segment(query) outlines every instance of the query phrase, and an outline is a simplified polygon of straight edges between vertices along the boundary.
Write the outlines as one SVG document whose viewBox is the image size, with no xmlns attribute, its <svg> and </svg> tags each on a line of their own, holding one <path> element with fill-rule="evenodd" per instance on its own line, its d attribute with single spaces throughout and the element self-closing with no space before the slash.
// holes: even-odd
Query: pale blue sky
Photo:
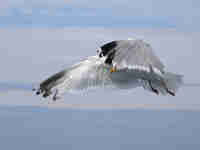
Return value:
<svg viewBox="0 0 200 150">
<path fill-rule="evenodd" d="M 22 27 L 25 26 L 32 27 L 36 26 L 51 27 L 76 26 L 95 26 L 128 27 L 154 27 L 175 28 L 187 30 L 199 30 L 200 22 L 200 1 L 196 0 L 170 0 L 166 1 L 154 0 L 109 0 L 111 1 L 103 0 L 101 1 L 97 0 L 59 0 L 55 1 L 51 0 L 10 0 L 6 1 L 1 1 L 0 12 L 0 22 L 1 26 L 18 26 Z"/>
</svg>

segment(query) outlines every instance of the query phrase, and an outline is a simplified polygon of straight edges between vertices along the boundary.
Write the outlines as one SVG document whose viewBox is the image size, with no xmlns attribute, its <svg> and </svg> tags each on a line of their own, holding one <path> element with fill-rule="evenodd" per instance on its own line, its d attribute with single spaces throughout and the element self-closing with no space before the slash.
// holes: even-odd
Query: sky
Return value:
<svg viewBox="0 0 200 150">
<path fill-rule="evenodd" d="M 200 0 L 169 0 L 165 1 L 157 0 L 62 0 L 0 0 L 0 121 L 0 144 L 3 149 L 63 149 L 148 149 L 194 149 L 199 149 L 199 121 L 200 103 L 199 99 L 200 83 L 199 57 L 200 53 L 199 41 L 200 37 Z M 55 102 L 50 99 L 44 99 L 34 94 L 32 88 L 48 77 L 88 57 L 96 54 L 96 50 L 105 43 L 114 40 L 128 39 L 129 38 L 142 39 L 151 45 L 155 53 L 161 60 L 168 71 L 184 75 L 184 83 L 193 83 L 197 86 L 182 86 L 175 97 L 169 96 L 158 96 L 141 88 L 126 90 L 116 90 L 100 89 L 79 93 L 66 93 L 63 98 Z"/>
<path fill-rule="evenodd" d="M 154 28 L 162 27 L 175 28 L 187 30 L 199 30 L 200 20 L 199 10 L 200 6 L 200 2 L 197 0 L 170 0 L 166 1 L 154 0 L 110 0 L 111 1 L 104 0 L 100 1 L 96 0 L 59 0 L 55 1 L 51 0 L 9 0 L 5 1 L 1 0 L 0 3 L 0 25 L 4 27 L 10 26 L 25 27 L 42 27 L 40 26 L 47 27 L 82 26 L 88 26 L 121 27 L 156 27 Z"/>
<path fill-rule="evenodd" d="M 89 91 L 85 93 L 76 94 L 66 93 L 63 99 L 53 103 L 50 99 L 44 100 L 34 94 L 31 90 L 32 86 L 37 84 L 51 75 L 61 70 L 65 69 L 74 63 L 96 54 L 96 49 L 104 43 L 108 41 L 119 39 L 127 39 L 127 37 L 135 37 L 139 39 L 143 39 L 147 42 L 151 44 L 156 54 L 166 66 L 166 70 L 185 75 L 184 76 L 185 83 L 200 83 L 199 77 L 200 71 L 193 66 L 197 65 L 200 53 L 198 50 L 200 34 L 196 32 L 180 32 L 173 29 L 132 29 L 128 28 L 124 29 L 120 28 L 105 28 L 93 27 L 89 28 L 83 27 L 68 27 L 64 28 L 15 28 L 1 29 L 0 39 L 2 43 L 0 46 L 1 53 L 0 58 L 2 63 L 0 63 L 1 72 L 0 87 L 0 94 L 1 100 L 0 104 L 5 105 L 31 105 L 63 107 L 79 107 L 79 104 L 84 107 L 108 107 L 127 107 L 125 108 L 136 107 L 175 108 L 177 107 L 181 109 L 200 109 L 199 94 L 198 95 L 199 87 L 184 87 L 179 90 L 176 97 L 164 96 L 157 96 L 140 88 L 125 91 L 111 91 L 103 90 Z"/>
<path fill-rule="evenodd" d="M 200 53 L 199 48 L 200 30 L 199 32 L 200 19 L 199 15 L 200 2 L 197 0 L 186 1 L 188 0 L 170 0 L 166 1 L 152 0 L 147 1 L 143 0 L 138 1 L 128 0 L 121 1 L 117 0 L 103 1 L 75 0 L 60 0 L 56 1 L 50 0 L 8 0 L 6 1 L 0 0 L 0 52 L 1 50 L 0 61 L 1 74 L 0 83 L 0 105 L 30 105 L 67 107 L 80 106 L 105 107 L 105 105 L 109 107 L 143 107 L 150 106 L 156 108 L 179 108 L 200 110 L 200 103 L 198 99 L 199 87 L 185 87 L 181 88 L 176 97 L 166 97 L 156 96 L 143 90 L 142 88 L 138 89 L 117 92 L 105 91 L 95 91 L 82 94 L 66 94 L 63 100 L 53 103 L 49 100 L 43 101 L 32 93 L 31 89 L 33 85 L 37 84 L 51 75 L 89 56 L 96 54 L 96 49 L 106 42 L 113 40 L 135 38 L 142 39 L 151 44 L 155 52 L 166 66 L 167 70 L 184 75 L 184 79 L 186 83 L 200 83 L 199 76 L 200 72 L 196 67 L 198 64 Z"/>
</svg>

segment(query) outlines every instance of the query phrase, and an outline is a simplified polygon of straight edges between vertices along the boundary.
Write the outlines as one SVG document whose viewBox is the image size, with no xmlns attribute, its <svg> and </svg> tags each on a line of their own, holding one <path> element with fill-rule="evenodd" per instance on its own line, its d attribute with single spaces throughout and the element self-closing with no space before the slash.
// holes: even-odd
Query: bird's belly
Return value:
<svg viewBox="0 0 200 150">
<path fill-rule="evenodd" d="M 133 75 L 135 74 L 124 72 L 115 72 L 117 73 L 112 73 L 110 77 L 111 77 L 112 83 L 119 88 L 127 89 L 131 88 L 135 88 L 139 86 L 141 86 L 141 84 L 140 79 L 136 76 Z"/>
</svg>

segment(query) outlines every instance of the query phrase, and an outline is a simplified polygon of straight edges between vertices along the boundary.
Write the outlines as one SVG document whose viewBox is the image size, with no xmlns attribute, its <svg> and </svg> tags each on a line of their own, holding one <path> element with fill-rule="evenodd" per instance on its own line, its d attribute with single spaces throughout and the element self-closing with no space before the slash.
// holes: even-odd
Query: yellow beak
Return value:
<svg viewBox="0 0 200 150">
<path fill-rule="evenodd" d="M 116 68 L 114 67 L 110 68 L 109 71 L 110 73 L 115 72 L 116 72 Z"/>
</svg>

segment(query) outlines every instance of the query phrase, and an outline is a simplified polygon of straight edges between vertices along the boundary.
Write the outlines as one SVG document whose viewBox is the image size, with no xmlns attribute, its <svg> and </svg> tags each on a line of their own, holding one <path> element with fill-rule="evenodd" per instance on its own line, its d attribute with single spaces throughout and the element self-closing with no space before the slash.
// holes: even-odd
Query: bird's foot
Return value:
<svg viewBox="0 0 200 150">
<path fill-rule="evenodd" d="M 159 91 L 156 89 L 152 88 L 152 90 L 155 94 L 159 95 Z"/>
<path fill-rule="evenodd" d="M 171 91 L 167 88 L 166 90 L 168 94 L 172 95 L 170 96 L 175 96 L 175 93 Z"/>
<path fill-rule="evenodd" d="M 159 91 L 157 89 L 153 88 L 153 87 L 150 80 L 149 83 L 151 89 L 155 94 L 159 95 Z"/>
</svg>

